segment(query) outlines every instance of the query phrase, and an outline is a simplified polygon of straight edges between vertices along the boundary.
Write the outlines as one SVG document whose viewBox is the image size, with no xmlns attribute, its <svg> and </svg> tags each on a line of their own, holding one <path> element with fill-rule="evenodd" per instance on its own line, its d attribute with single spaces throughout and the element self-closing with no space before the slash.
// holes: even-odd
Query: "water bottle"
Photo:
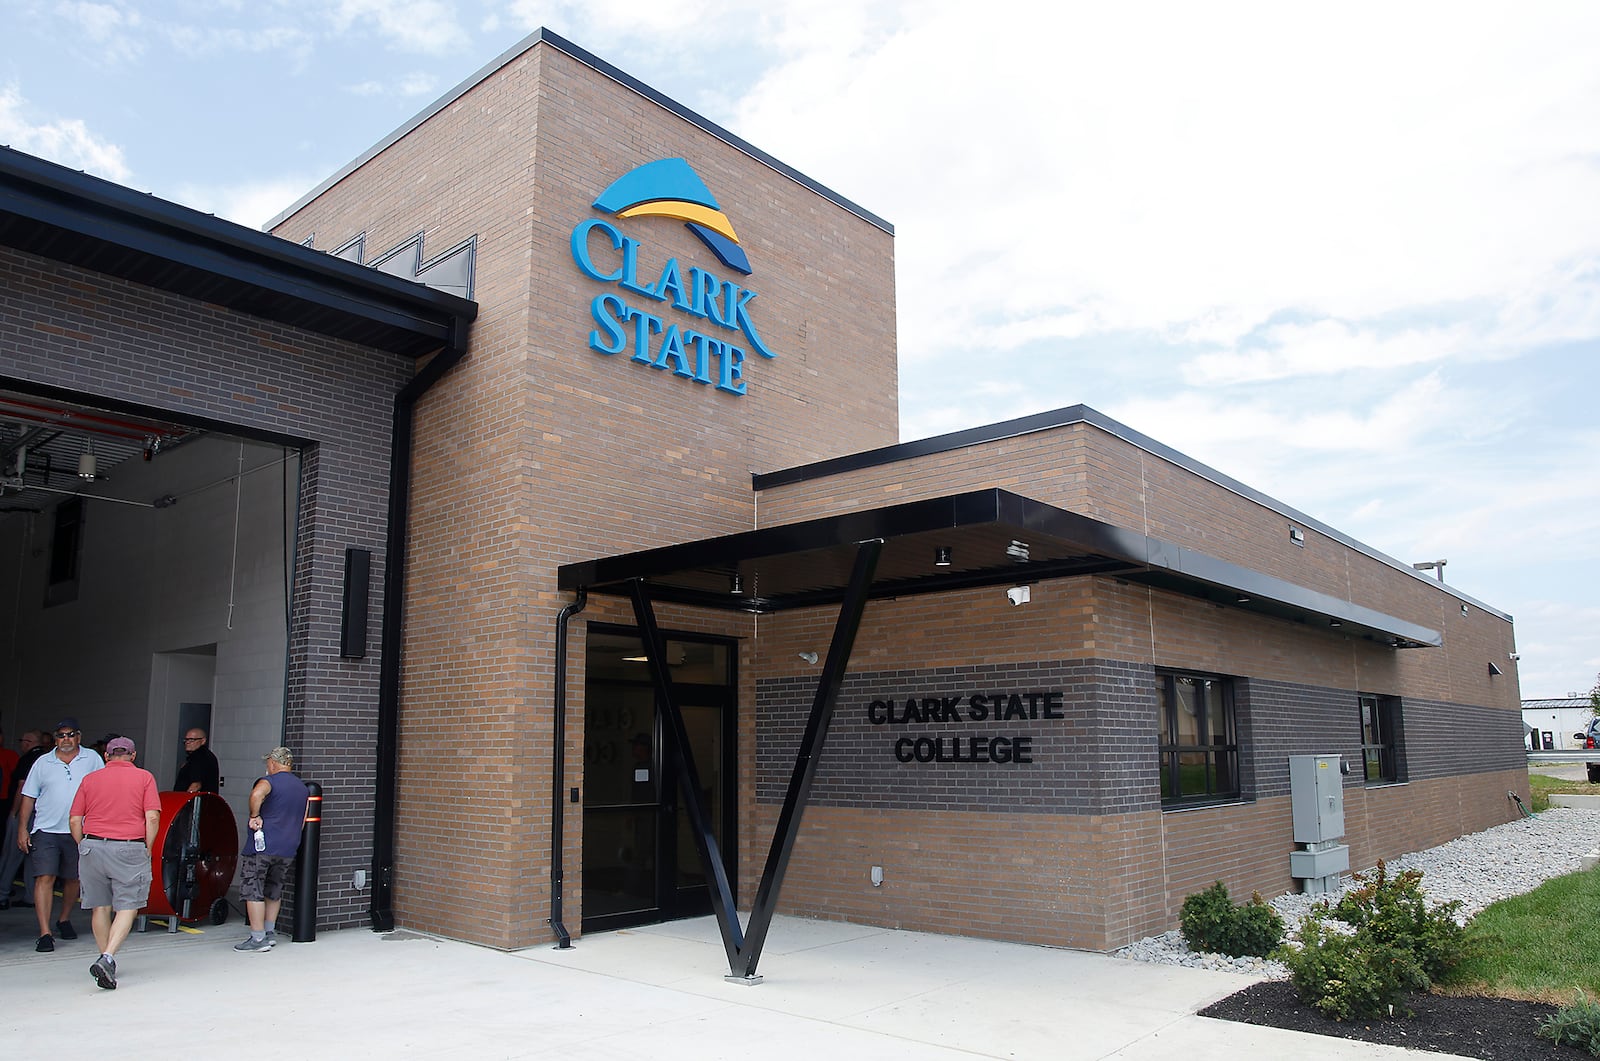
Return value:
<svg viewBox="0 0 1600 1061">
<path fill-rule="evenodd" d="M 258 828 L 254 831 L 253 836 L 254 849 L 257 853 L 264 851 L 266 844 L 263 830 Z"/>
</svg>

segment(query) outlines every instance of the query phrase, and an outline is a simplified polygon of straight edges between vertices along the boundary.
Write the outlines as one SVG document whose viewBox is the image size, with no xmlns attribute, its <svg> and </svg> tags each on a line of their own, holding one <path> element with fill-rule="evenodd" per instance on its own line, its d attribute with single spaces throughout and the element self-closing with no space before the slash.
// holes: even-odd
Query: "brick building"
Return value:
<svg viewBox="0 0 1600 1061">
<path fill-rule="evenodd" d="M 15 729 L 42 703 L 163 743 L 199 694 L 167 695 L 170 673 L 202 686 L 226 770 L 281 734 L 328 796 L 319 916 L 323 925 L 396 924 L 507 948 L 710 910 L 720 914 L 732 971 L 753 972 L 770 910 L 1099 949 L 1171 927 L 1183 896 L 1221 878 L 1240 893 L 1291 889 L 1289 755 L 1342 755 L 1349 861 L 1356 866 L 1508 820 L 1526 784 L 1510 618 L 1084 406 L 918 442 L 898 443 L 892 227 L 561 38 L 542 31 L 515 47 L 293 206 L 262 236 L 7 152 L 0 175 L 17 192 L 0 219 L 0 399 L 129 425 L 137 439 L 105 489 L 149 479 L 179 504 L 137 509 L 113 545 L 95 533 L 115 504 L 85 502 L 82 573 L 67 600 L 50 600 L 63 532 L 59 491 L 0 523 L 0 547 L 21 559 L 0 589 L 46 603 L 5 632 L 30 655 L 0 714 Z M 129 637 L 112 677 L 63 674 L 64 647 L 101 632 L 107 617 Z M 183 458 L 197 465 L 192 494 L 160 477 Z M 108 591 L 136 569 L 149 585 Z"/>
</svg>

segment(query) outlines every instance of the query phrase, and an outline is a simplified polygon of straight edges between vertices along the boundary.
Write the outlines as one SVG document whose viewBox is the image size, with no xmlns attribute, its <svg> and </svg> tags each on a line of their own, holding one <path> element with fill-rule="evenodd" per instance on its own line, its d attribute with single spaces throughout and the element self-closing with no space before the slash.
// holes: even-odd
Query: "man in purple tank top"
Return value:
<svg viewBox="0 0 1600 1061">
<path fill-rule="evenodd" d="M 267 774 L 255 782 L 250 792 L 240 889 L 250 923 L 250 936 L 233 947 L 240 952 L 269 951 L 276 943 L 275 923 L 281 905 L 282 893 L 299 846 L 308 800 L 307 785 L 292 772 L 294 761 L 290 749 L 279 746 L 263 756 Z"/>
</svg>

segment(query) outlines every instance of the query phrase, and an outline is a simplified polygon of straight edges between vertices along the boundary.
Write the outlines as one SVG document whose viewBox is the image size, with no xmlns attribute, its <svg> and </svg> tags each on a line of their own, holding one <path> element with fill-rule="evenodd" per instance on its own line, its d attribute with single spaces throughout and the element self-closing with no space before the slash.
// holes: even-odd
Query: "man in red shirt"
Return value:
<svg viewBox="0 0 1600 1061">
<path fill-rule="evenodd" d="M 101 989 L 114 989 L 117 985 L 116 951 L 128 935 L 139 910 L 147 903 L 152 877 L 152 849 L 159 827 L 160 807 L 155 780 L 149 772 L 135 766 L 136 748 L 131 738 L 117 737 L 108 742 L 105 768 L 83 778 L 70 808 L 69 829 L 79 846 L 82 907 L 92 910 L 92 929 L 101 953 L 89 970 Z"/>
<path fill-rule="evenodd" d="M 19 753 L 6 745 L 4 731 L 0 727 L 0 818 L 8 817 L 12 800 L 11 792 L 16 769 L 19 761 Z M 9 882 L 7 882 L 7 891 L 9 891 Z"/>
</svg>

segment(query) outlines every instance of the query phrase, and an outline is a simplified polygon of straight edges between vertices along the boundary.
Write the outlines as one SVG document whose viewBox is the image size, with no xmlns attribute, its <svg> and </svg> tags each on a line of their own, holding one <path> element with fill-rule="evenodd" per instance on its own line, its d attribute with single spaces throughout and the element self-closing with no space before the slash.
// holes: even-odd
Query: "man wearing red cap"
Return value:
<svg viewBox="0 0 1600 1061">
<path fill-rule="evenodd" d="M 152 878 L 152 848 L 159 828 L 160 807 L 155 780 L 149 772 L 135 766 L 136 748 L 133 739 L 118 736 L 107 743 L 106 767 L 84 778 L 72 801 L 69 822 L 72 835 L 79 846 L 82 906 L 92 911 L 92 929 L 101 954 L 89 969 L 101 989 L 117 988 L 116 952 L 129 933 L 140 908 L 147 902 Z"/>
</svg>

